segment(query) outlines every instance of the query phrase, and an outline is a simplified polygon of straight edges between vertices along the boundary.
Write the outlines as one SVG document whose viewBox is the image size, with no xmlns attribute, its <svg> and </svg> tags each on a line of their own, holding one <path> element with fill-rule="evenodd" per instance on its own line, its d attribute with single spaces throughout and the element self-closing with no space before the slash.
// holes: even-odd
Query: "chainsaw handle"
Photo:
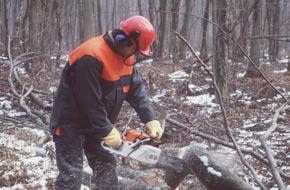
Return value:
<svg viewBox="0 0 290 190">
<path fill-rule="evenodd" d="M 105 143 L 105 141 L 101 141 L 101 147 L 104 149 L 112 148 L 113 150 L 113 148 Z"/>
<path fill-rule="evenodd" d="M 103 149 L 111 151 L 112 150 L 119 150 L 114 148 L 113 147 L 106 144 L 105 141 L 101 141 L 101 146 Z M 121 147 L 121 146 L 120 145 L 120 147 Z"/>
</svg>

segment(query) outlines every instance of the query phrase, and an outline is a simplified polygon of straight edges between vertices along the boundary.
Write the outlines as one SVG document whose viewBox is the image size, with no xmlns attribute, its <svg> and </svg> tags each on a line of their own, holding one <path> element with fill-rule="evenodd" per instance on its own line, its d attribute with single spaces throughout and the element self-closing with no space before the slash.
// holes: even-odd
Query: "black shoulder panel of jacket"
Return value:
<svg viewBox="0 0 290 190">
<path fill-rule="evenodd" d="M 113 126 L 107 117 L 107 113 L 104 105 L 102 101 L 102 92 L 100 83 L 101 77 L 102 66 L 93 56 L 86 55 L 77 60 L 70 68 L 70 77 L 72 84 L 74 96 L 80 110 L 80 113 L 84 115 L 84 117 L 89 125 L 89 128 L 93 129 L 94 133 L 101 137 L 105 136 L 112 130 Z"/>
<path fill-rule="evenodd" d="M 156 118 L 151 102 L 148 97 L 143 83 L 142 77 L 140 73 L 137 69 L 138 68 L 134 67 L 133 72 L 132 81 L 131 79 L 130 89 L 126 99 L 129 103 L 135 110 L 138 114 L 140 118 L 143 123 L 146 123 L 155 119 L 157 119 Z"/>
</svg>

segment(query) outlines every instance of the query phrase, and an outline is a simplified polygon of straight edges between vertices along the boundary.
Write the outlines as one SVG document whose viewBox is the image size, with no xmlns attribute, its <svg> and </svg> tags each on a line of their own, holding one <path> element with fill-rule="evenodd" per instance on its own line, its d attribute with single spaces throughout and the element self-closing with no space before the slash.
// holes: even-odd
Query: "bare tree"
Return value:
<svg viewBox="0 0 290 190">
<path fill-rule="evenodd" d="M 149 19 L 150 21 L 154 26 L 157 25 L 156 22 L 157 18 L 156 17 L 157 14 L 156 5 L 157 7 L 156 3 L 157 5 L 156 1 L 152 0 L 149 0 L 149 9 L 148 11 L 149 15 Z M 152 48 L 153 48 L 153 52 L 157 52 L 157 43 L 153 43 Z M 156 41 L 159 39 L 159 35 L 158 38 Z"/>
<path fill-rule="evenodd" d="M 261 17 L 262 12 L 261 5 L 262 1 L 260 0 L 256 0 L 254 6 L 254 10 L 252 19 L 252 36 L 259 36 L 261 31 Z M 250 42 L 250 56 L 253 61 L 256 65 L 258 68 L 260 64 L 259 58 L 260 59 L 261 54 L 260 51 L 261 51 L 260 47 L 261 40 L 259 39 L 252 39 Z M 248 77 L 258 77 L 259 75 L 259 74 L 253 65 L 249 64 L 246 75 Z"/>
<path fill-rule="evenodd" d="M 163 58 L 164 54 L 164 45 L 166 29 L 167 20 L 167 16 L 166 9 L 168 1 L 164 0 L 160 0 L 159 13 L 159 18 L 160 22 L 158 31 L 158 41 L 157 50 L 158 48 L 157 56 L 155 57 L 159 58 Z"/>
<path fill-rule="evenodd" d="M 206 0 L 206 4 L 204 9 L 204 13 L 203 18 L 204 16 L 205 20 L 203 20 L 202 27 L 202 43 L 200 53 L 201 51 L 201 59 L 203 60 L 207 58 L 207 51 L 208 47 L 207 49 L 208 35 L 208 21 L 207 21 L 209 18 L 209 10 L 210 0 Z"/>
<path fill-rule="evenodd" d="M 216 82 L 221 92 L 222 97 L 225 98 L 228 96 L 227 79 L 227 62 L 228 58 L 227 51 L 227 43 L 225 34 L 219 29 L 213 26 L 213 69 Z M 228 1 L 226 0 L 220 0 L 218 1 L 213 1 L 212 12 L 213 17 L 213 21 L 219 25 L 224 31 L 227 31 L 227 15 Z"/>
<path fill-rule="evenodd" d="M 94 16 L 93 11 L 93 0 L 81 0 L 79 5 L 80 13 L 80 41 L 83 42 L 91 37 L 95 36 Z"/>
<path fill-rule="evenodd" d="M 139 0 L 137 2 L 138 9 L 139 11 L 139 15 L 143 15 L 141 16 L 145 15 L 143 13 L 142 6 L 142 2 L 143 1 Z"/>
<path fill-rule="evenodd" d="M 8 48 L 8 38 L 9 34 L 8 29 L 8 20 L 7 11 L 8 13 L 7 8 L 7 2 L 8 1 L 4 0 L 3 1 L 1 12 L 2 12 L 3 9 L 3 22 L 4 24 L 2 28 L 3 28 L 4 32 L 3 31 L 4 35 L 3 34 L 4 38 L 4 47 L 6 48 L 4 48 L 6 52 L 5 53 L 7 56 L 8 54 L 7 50 Z"/>
<path fill-rule="evenodd" d="M 41 24 L 41 15 L 40 11 L 42 10 L 41 7 L 41 1 L 33 0 L 29 0 L 31 1 L 28 1 L 28 24 L 28 33 L 29 47 L 27 47 L 29 51 L 33 52 L 41 47 L 40 44 L 40 40 Z"/>
<path fill-rule="evenodd" d="M 192 20 L 191 18 L 192 16 L 188 14 L 191 14 L 192 12 L 194 1 L 195 0 L 188 0 L 186 1 L 185 2 L 185 13 L 182 27 L 181 32 L 182 36 L 183 36 L 187 39 L 189 39 L 189 34 L 190 30 L 189 29 L 190 23 Z M 182 45 L 178 45 L 180 46 L 180 57 L 183 58 L 185 57 L 185 47 Z M 179 43 L 181 44 L 181 42 Z"/>
<path fill-rule="evenodd" d="M 250 13 L 249 5 L 249 1 L 239 0 L 237 3 L 240 8 L 239 11 L 239 32 L 238 41 L 241 46 L 243 49 L 247 49 L 247 40 L 243 38 L 245 38 L 248 35 L 250 27 L 249 24 L 249 17 Z M 244 61 L 243 54 L 239 49 L 235 44 L 233 51 L 234 56 L 233 58 L 238 61 Z"/>
<path fill-rule="evenodd" d="M 179 30 L 178 29 L 179 14 L 180 0 L 172 0 L 171 5 L 172 16 L 171 25 L 171 31 L 175 31 Z M 179 51 L 178 42 L 176 37 L 173 32 L 171 32 L 171 40 L 170 47 L 171 51 L 170 52 L 172 56 L 173 64 L 173 70 L 175 70 L 174 68 L 174 64 L 177 64 L 179 59 Z"/>
<path fill-rule="evenodd" d="M 290 76 L 290 43 L 288 43 L 287 46 L 286 50 L 287 52 L 288 63 L 287 68 L 287 72 Z M 289 22 L 290 18 L 290 13 L 288 13 L 287 18 L 287 30 L 289 28 L 290 30 L 290 20 Z"/>
<path fill-rule="evenodd" d="M 154 24 L 156 19 L 155 20 L 156 11 L 156 7 L 154 1 L 155 0 L 149 0 L 149 16 L 150 22 Z"/>
<path fill-rule="evenodd" d="M 101 0 L 98 0 L 97 3 L 97 13 L 98 27 L 98 32 L 100 35 L 103 31 L 102 24 L 102 20 L 101 17 L 102 19 L 101 15 L 102 17 L 101 10 Z"/>
<path fill-rule="evenodd" d="M 115 28 L 115 21 L 116 7 L 116 2 L 117 4 L 116 0 L 113 0 L 113 4 L 112 17 L 112 28 Z"/>
<path fill-rule="evenodd" d="M 280 32 L 280 26 L 279 28 L 280 22 L 280 0 L 266 0 L 267 15 L 268 31 L 269 35 L 273 36 L 274 38 L 278 36 L 279 36 Z M 279 50 L 279 41 L 277 40 L 272 40 L 270 37 L 269 39 L 269 56 L 270 62 L 273 62 L 277 61 Z"/>
</svg>

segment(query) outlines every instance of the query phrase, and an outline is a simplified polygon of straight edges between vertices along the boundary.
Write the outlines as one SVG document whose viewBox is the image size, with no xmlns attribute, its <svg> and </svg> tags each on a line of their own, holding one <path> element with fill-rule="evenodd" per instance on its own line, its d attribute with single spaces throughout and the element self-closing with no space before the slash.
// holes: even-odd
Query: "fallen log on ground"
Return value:
<svg viewBox="0 0 290 190">
<path fill-rule="evenodd" d="M 250 185 L 245 182 L 239 177 L 221 164 L 216 161 L 214 154 L 208 151 L 200 145 L 196 144 L 192 144 L 182 148 L 165 149 L 167 155 L 180 158 L 185 161 L 185 169 L 181 173 L 177 173 L 177 172 L 170 169 L 166 169 L 166 176 L 165 180 L 168 185 L 174 190 L 183 180 L 188 174 L 194 174 L 207 189 L 212 190 L 223 190 L 227 189 L 236 190 L 249 190 L 253 189 Z M 227 161 L 225 157 L 225 162 Z"/>
<path fill-rule="evenodd" d="M 207 150 L 198 144 L 192 144 L 182 148 L 165 148 L 161 151 L 166 155 L 170 157 L 175 157 L 180 159 L 184 161 L 185 165 L 184 170 L 180 172 L 175 171 L 164 167 L 161 168 L 165 170 L 166 175 L 164 182 L 160 177 L 158 173 L 153 173 L 157 171 L 148 170 L 148 166 L 143 166 L 141 163 L 141 170 L 137 170 L 128 168 L 128 166 L 118 166 L 117 171 L 119 177 L 119 181 L 120 189 L 124 190 L 149 189 L 160 190 L 175 189 L 183 181 L 186 176 L 191 174 L 196 176 L 205 187 L 210 190 L 252 190 L 253 188 L 234 173 L 224 166 L 225 164 L 218 163 L 215 154 Z M 92 176 L 86 174 L 84 185 L 91 186 L 91 184 L 87 178 Z M 226 156 L 223 160 L 227 162 Z M 162 164 L 163 166 L 167 164 Z"/>
</svg>

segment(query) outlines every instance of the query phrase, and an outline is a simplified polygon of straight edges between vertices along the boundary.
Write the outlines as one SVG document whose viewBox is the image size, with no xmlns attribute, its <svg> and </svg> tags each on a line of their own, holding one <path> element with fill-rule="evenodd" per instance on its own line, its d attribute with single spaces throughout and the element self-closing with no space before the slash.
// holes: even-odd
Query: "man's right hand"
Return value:
<svg viewBox="0 0 290 190">
<path fill-rule="evenodd" d="M 122 142 L 122 140 L 120 134 L 117 130 L 116 128 L 113 128 L 109 134 L 103 138 L 104 141 L 106 145 L 110 146 L 115 149 L 119 148 L 121 146 Z"/>
</svg>

